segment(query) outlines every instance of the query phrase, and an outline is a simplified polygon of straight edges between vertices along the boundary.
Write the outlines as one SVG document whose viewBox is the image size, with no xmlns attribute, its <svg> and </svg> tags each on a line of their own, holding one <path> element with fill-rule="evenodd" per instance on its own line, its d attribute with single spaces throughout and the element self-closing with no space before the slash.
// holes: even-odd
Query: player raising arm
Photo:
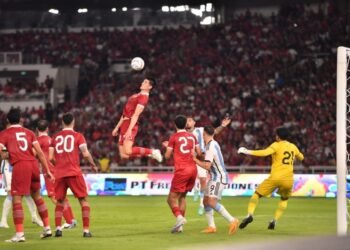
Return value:
<svg viewBox="0 0 350 250">
<path fill-rule="evenodd" d="M 152 149 L 140 147 L 133 146 L 135 138 L 137 134 L 138 130 L 138 124 L 139 118 L 148 102 L 149 98 L 149 94 L 151 90 L 156 84 L 156 80 L 150 77 L 146 77 L 141 84 L 140 88 L 140 92 L 129 97 L 123 109 L 122 115 L 119 121 L 113 130 L 112 133 L 113 136 L 117 136 L 119 132 L 119 154 L 122 159 L 137 158 L 146 156 L 151 157 L 159 162 L 163 161 L 162 160 L 162 156 L 159 149 Z"/>
<path fill-rule="evenodd" d="M 206 148 L 205 153 L 205 160 L 203 161 L 199 159 L 194 155 L 194 160 L 196 164 L 206 170 L 210 171 L 210 179 L 205 190 L 204 201 L 205 210 L 208 223 L 208 227 L 201 232 L 206 233 L 216 233 L 216 227 L 213 214 L 213 209 L 224 217 L 228 221 L 229 225 L 229 234 L 234 234 L 238 228 L 239 220 L 231 216 L 229 212 L 225 208 L 222 204 L 219 203 L 223 191 L 228 182 L 228 175 L 226 171 L 220 146 L 217 141 L 214 140 L 214 135 L 215 131 L 214 127 L 210 126 L 204 127 L 203 136 Z"/>
<path fill-rule="evenodd" d="M 193 134 L 189 133 L 185 129 L 187 118 L 182 115 L 178 115 L 175 119 L 176 132 L 170 137 L 169 141 L 163 142 L 163 144 L 166 148 L 165 158 L 169 159 L 173 153 L 174 165 L 174 175 L 171 184 L 170 192 L 167 200 L 168 204 L 176 218 L 176 223 L 170 232 L 173 233 L 182 232 L 183 228 L 182 227 L 186 222 L 185 216 L 186 206 L 186 196 L 187 192 L 191 191 L 195 183 L 197 172 L 197 168 L 192 156 L 192 151 L 195 149 L 198 155 L 202 155 L 196 139 Z"/>
<path fill-rule="evenodd" d="M 71 113 L 67 113 L 62 116 L 63 130 L 52 136 L 52 143 L 49 152 L 49 157 L 50 161 L 55 161 L 55 175 L 56 179 L 55 192 L 57 201 L 55 211 L 55 220 L 56 228 L 55 237 L 62 237 L 62 219 L 67 189 L 70 188 L 76 198 L 78 198 L 82 210 L 83 232 L 83 237 L 92 237 L 89 229 L 90 219 L 90 206 L 87 200 L 87 190 L 84 178 L 81 171 L 80 167 L 79 150 L 87 161 L 88 160 L 93 171 L 97 173 L 97 169 L 92 157 L 87 147 L 86 140 L 82 134 L 74 131 L 75 120 Z"/>
<path fill-rule="evenodd" d="M 272 166 L 270 176 L 259 185 L 249 201 L 248 208 L 248 215 L 242 222 L 239 227 L 242 229 L 244 228 L 253 221 L 253 214 L 260 198 L 264 196 L 265 197 L 272 194 L 275 189 L 278 189 L 278 193 L 281 197 L 278 207 L 275 213 L 274 218 L 268 225 L 268 229 L 273 230 L 275 227 L 277 221 L 281 216 L 287 207 L 288 200 L 291 195 L 293 186 L 293 173 L 294 159 L 303 160 L 304 156 L 299 150 L 296 145 L 288 141 L 289 133 L 285 127 L 279 127 L 276 129 L 275 142 L 265 149 L 261 150 L 249 150 L 244 147 L 238 148 L 238 153 L 262 157 L 272 155 Z"/>
</svg>

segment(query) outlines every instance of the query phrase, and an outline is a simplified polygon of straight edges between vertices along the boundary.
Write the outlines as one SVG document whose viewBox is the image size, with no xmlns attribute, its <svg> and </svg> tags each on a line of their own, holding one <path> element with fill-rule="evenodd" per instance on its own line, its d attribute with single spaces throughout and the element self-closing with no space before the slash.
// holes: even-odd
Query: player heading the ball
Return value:
<svg viewBox="0 0 350 250">
<path fill-rule="evenodd" d="M 148 76 L 143 81 L 140 86 L 140 92 L 132 95 L 128 98 L 127 102 L 124 107 L 121 117 L 119 121 L 113 130 L 111 135 L 116 136 L 119 134 L 119 154 L 122 159 L 136 158 L 140 158 L 146 156 L 150 157 L 160 162 L 162 161 L 162 157 L 161 153 L 159 149 L 153 149 L 133 146 L 135 138 L 137 134 L 138 130 L 138 124 L 140 116 L 144 110 L 148 102 L 149 98 L 149 94 L 152 89 L 156 84 L 155 78 Z"/>
</svg>

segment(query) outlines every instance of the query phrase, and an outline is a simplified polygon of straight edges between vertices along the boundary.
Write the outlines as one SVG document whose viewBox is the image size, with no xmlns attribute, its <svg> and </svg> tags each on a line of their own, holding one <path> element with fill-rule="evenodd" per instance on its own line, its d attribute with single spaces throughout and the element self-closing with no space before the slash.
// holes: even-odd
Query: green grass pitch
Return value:
<svg viewBox="0 0 350 250">
<path fill-rule="evenodd" d="M 261 199 L 254 218 L 254 222 L 245 229 L 239 231 L 234 235 L 227 235 L 228 226 L 225 220 L 217 214 L 215 216 L 218 233 L 208 235 L 199 232 L 207 226 L 205 216 L 197 216 L 197 202 L 193 201 L 192 197 L 187 197 L 187 223 L 182 234 L 170 235 L 170 230 L 175 221 L 166 202 L 166 197 L 142 197 L 89 197 L 91 208 L 91 230 L 93 238 L 83 238 L 80 207 L 77 200 L 70 197 L 72 206 L 79 224 L 77 228 L 63 231 L 63 238 L 50 238 L 42 240 L 39 237 L 41 229 L 30 222 L 30 216 L 23 200 L 23 205 L 25 209 L 25 229 L 26 243 L 5 243 L 4 240 L 11 238 L 14 234 L 14 228 L 11 215 L 8 221 L 11 229 L 0 229 L 0 249 L 17 249 L 36 250 L 40 249 L 61 250 L 71 250 L 138 249 L 158 249 L 179 248 L 193 246 L 198 246 L 198 244 L 237 243 L 259 241 L 289 239 L 293 237 L 317 235 L 327 235 L 336 233 L 336 199 L 308 198 L 294 198 L 290 199 L 287 210 L 278 223 L 275 231 L 267 230 L 268 221 L 272 218 L 278 202 L 276 198 Z M 224 197 L 222 203 L 232 215 L 237 216 L 240 220 L 246 215 L 247 205 L 249 198 L 235 197 Z M 45 198 L 48 205 L 52 229 L 54 229 L 54 208 L 49 200 Z M 1 209 L 5 197 L 0 197 Z"/>
</svg>

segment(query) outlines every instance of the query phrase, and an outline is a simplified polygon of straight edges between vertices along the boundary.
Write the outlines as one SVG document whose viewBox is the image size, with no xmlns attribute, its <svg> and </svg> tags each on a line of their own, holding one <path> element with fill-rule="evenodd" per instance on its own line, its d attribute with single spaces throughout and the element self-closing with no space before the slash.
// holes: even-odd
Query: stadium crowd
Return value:
<svg viewBox="0 0 350 250">
<path fill-rule="evenodd" d="M 312 10 L 301 4 L 282 6 L 279 12 L 269 17 L 247 12 L 233 18 L 229 22 L 208 27 L 199 26 L 156 29 L 138 29 L 127 31 L 103 29 L 78 33 L 32 31 L 1 35 L 0 42 L 4 51 L 22 51 L 25 63 L 37 62 L 63 65 L 80 66 L 80 79 L 77 100 L 72 102 L 67 99 L 64 106 L 54 110 L 50 105 L 43 110 L 25 111 L 25 126 L 34 127 L 37 118 L 45 118 L 51 121 L 50 132 L 57 131 L 60 126 L 60 119 L 64 111 L 73 111 L 77 119 L 77 130 L 84 133 L 94 156 L 100 158 L 106 154 L 114 162 L 120 164 L 157 164 L 145 158 L 140 162 L 121 163 L 117 150 L 117 139 L 111 136 L 111 132 L 120 116 L 127 97 L 136 92 L 142 77 L 138 72 L 123 76 L 110 74 L 107 69 L 117 59 L 139 56 L 145 59 L 147 68 L 158 78 L 158 84 L 151 94 L 149 103 L 141 119 L 137 144 L 158 148 L 174 129 L 172 122 L 177 114 L 194 114 L 198 126 L 212 123 L 218 126 L 227 112 L 231 115 L 232 123 L 217 138 L 221 143 L 227 165 L 268 165 L 270 159 L 238 156 L 235 150 L 240 146 L 251 148 L 263 148 L 274 141 L 274 127 L 284 125 L 291 129 L 294 141 L 304 153 L 306 165 L 335 165 L 335 154 L 336 56 L 336 47 L 350 42 L 349 29 L 345 21 L 345 16 L 340 14 L 332 4 L 326 9 Z M 0 111 L 0 117 L 4 122 L 4 113 Z M 36 111 L 38 116 L 31 116 Z"/>
</svg>

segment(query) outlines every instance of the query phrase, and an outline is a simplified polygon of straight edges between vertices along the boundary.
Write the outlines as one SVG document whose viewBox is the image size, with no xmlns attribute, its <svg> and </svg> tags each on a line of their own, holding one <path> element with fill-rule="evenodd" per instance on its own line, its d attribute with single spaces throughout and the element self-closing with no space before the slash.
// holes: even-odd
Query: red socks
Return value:
<svg viewBox="0 0 350 250">
<path fill-rule="evenodd" d="M 140 147 L 133 147 L 132 150 L 132 154 L 129 156 L 135 158 L 139 158 L 144 156 L 148 156 L 152 154 L 152 149 Z"/>
<path fill-rule="evenodd" d="M 40 199 L 34 200 L 37 207 L 38 212 L 43 222 L 45 228 L 49 226 L 49 220 L 48 211 L 45 203 L 43 199 L 42 198 L 38 198 Z"/>
<path fill-rule="evenodd" d="M 66 223 L 71 224 L 73 219 L 74 219 L 74 217 L 72 209 L 68 200 L 69 199 L 65 199 L 64 205 L 63 216 L 65 219 Z"/>
<path fill-rule="evenodd" d="M 83 228 L 85 229 L 89 229 L 90 217 L 90 208 L 89 204 L 84 204 L 82 207 L 82 212 Z"/>
<path fill-rule="evenodd" d="M 24 232 L 23 222 L 24 220 L 24 215 L 23 208 L 21 203 L 13 203 L 12 209 L 13 215 L 13 220 L 15 225 L 16 231 L 17 233 L 22 232 Z"/>
<path fill-rule="evenodd" d="M 62 225 L 62 219 L 64 207 L 64 205 L 60 203 L 57 203 L 55 209 L 55 223 L 56 227 L 61 227 Z"/>
<path fill-rule="evenodd" d="M 173 213 L 175 217 L 180 216 L 178 215 L 182 215 L 182 213 L 180 209 L 178 208 L 180 207 L 175 206 L 177 207 L 173 207 L 172 210 Z"/>
</svg>

